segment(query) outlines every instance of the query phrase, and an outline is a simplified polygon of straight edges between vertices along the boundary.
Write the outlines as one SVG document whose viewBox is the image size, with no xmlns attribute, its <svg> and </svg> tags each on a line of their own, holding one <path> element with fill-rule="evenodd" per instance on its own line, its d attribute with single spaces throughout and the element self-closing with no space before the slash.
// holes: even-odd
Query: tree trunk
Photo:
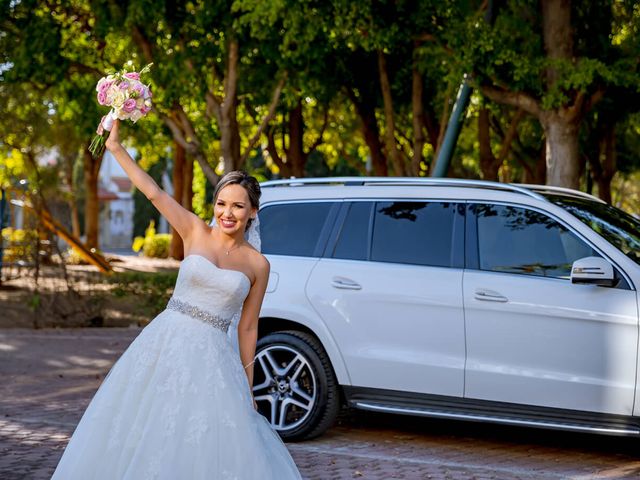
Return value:
<svg viewBox="0 0 640 480">
<path fill-rule="evenodd" d="M 304 151 L 303 137 L 304 129 L 304 123 L 302 107 L 302 102 L 300 99 L 295 108 L 289 112 L 289 146 L 286 152 L 287 163 L 290 169 L 291 175 L 297 178 L 304 177 L 304 169 L 307 156 Z"/>
<path fill-rule="evenodd" d="M 544 46 L 548 59 L 552 60 L 571 60 L 573 56 L 573 32 L 571 22 L 571 0 L 541 0 L 543 27 L 543 34 Z M 552 61 L 546 72 L 548 87 L 552 87 L 557 81 L 560 75 Z"/>
<path fill-rule="evenodd" d="M 388 176 L 387 160 L 383 151 L 383 146 L 380 140 L 380 136 L 374 109 L 371 103 L 366 100 L 362 101 L 356 97 L 352 90 L 348 89 L 348 95 L 355 107 L 357 113 L 362 123 L 361 126 L 364 139 L 370 151 L 372 165 L 373 175 L 385 177 Z"/>
<path fill-rule="evenodd" d="M 224 162 L 224 169 L 225 173 L 238 169 L 238 163 L 240 158 L 239 149 L 239 134 L 236 116 L 236 108 L 232 107 L 226 115 L 223 114 L 220 124 L 221 144 L 221 151 Z M 228 98 L 224 101 L 230 101 Z"/>
<path fill-rule="evenodd" d="M 86 239 L 85 244 L 89 249 L 94 248 L 99 249 L 99 215 L 98 182 L 100 166 L 102 161 L 102 157 L 94 160 L 90 152 L 86 148 L 83 152 L 84 174 L 85 192 L 86 190 L 85 203 L 85 233 Z"/>
<path fill-rule="evenodd" d="M 182 205 L 185 170 L 185 150 L 179 143 L 174 141 L 173 183 L 173 198 Z M 171 231 L 172 236 L 169 253 L 169 256 L 175 259 L 181 260 L 184 256 L 184 248 L 182 239 L 174 228 L 172 226 Z"/>
<path fill-rule="evenodd" d="M 290 178 L 291 174 L 288 164 L 283 161 L 278 152 L 275 142 L 275 128 L 271 128 L 267 133 L 267 137 L 268 141 L 267 146 L 267 150 L 271 158 L 278 168 L 280 177 L 283 178 Z"/>
<path fill-rule="evenodd" d="M 62 159 L 63 163 L 63 177 L 65 185 L 69 191 L 69 194 L 67 198 L 67 202 L 70 212 L 72 231 L 74 237 L 79 238 L 81 235 L 79 211 L 78 208 L 73 179 L 73 172 L 74 156 L 65 155 Z"/>
<path fill-rule="evenodd" d="M 424 112 L 424 123 L 427 133 L 429 142 L 432 147 L 434 154 L 438 149 L 438 141 L 440 134 L 440 125 L 436 119 L 436 115 L 433 110 L 429 107 L 427 107 Z"/>
<path fill-rule="evenodd" d="M 229 133 L 231 137 L 230 143 L 231 149 L 231 170 L 238 170 L 243 168 L 241 161 L 241 147 L 240 128 L 237 119 L 237 98 L 234 98 L 234 106 L 230 112 L 230 131 Z"/>
<path fill-rule="evenodd" d="M 240 154 L 240 139 L 239 128 L 237 120 L 237 91 L 239 56 L 239 43 L 237 39 L 233 38 L 229 42 L 229 49 L 228 53 L 226 74 L 224 80 L 224 98 L 220 106 L 218 116 L 221 138 L 221 149 L 224 162 L 224 168 L 225 172 L 236 170 L 239 166 Z"/>
<path fill-rule="evenodd" d="M 579 109 L 570 109 L 566 107 L 562 107 L 553 111 L 543 111 L 539 118 L 545 132 L 546 144 L 547 183 L 553 185 L 577 189 L 579 186 L 580 174 L 578 142 L 579 127 L 581 116 Z M 543 36 L 545 51 L 551 65 L 546 69 L 547 85 L 547 90 L 552 90 L 561 75 L 554 62 L 561 61 L 573 61 L 573 32 L 571 22 L 571 0 L 542 0 Z"/>
<path fill-rule="evenodd" d="M 545 132 L 546 146 L 546 156 L 547 184 L 575 189 L 579 189 L 580 179 L 579 151 L 578 146 L 579 123 L 572 121 L 567 121 L 562 115 L 555 111 L 550 111 L 542 114 L 541 123 Z"/>
<path fill-rule="evenodd" d="M 592 163 L 592 170 L 594 178 L 598 186 L 598 196 L 603 200 L 610 204 L 612 203 L 611 182 L 616 171 L 617 158 L 616 145 L 615 125 L 612 121 L 602 129 L 599 136 L 599 153 L 597 161 Z"/>
<path fill-rule="evenodd" d="M 423 78 L 416 65 L 414 64 L 412 72 L 412 112 L 413 134 L 413 150 L 411 166 L 412 168 L 412 175 L 417 176 L 420 174 L 423 157 L 422 151 L 425 143 L 424 126 L 423 91 Z"/>
<path fill-rule="evenodd" d="M 534 183 L 536 184 L 543 185 L 547 184 L 547 173 L 546 150 L 546 146 L 540 150 L 536 163 Z"/>
<path fill-rule="evenodd" d="M 498 174 L 500 165 L 492 151 L 491 146 L 490 133 L 489 112 L 486 107 L 480 107 L 478 118 L 478 130 L 479 152 L 480 167 L 482 172 L 483 180 L 498 181 Z"/>
<path fill-rule="evenodd" d="M 74 196 L 68 201 L 71 214 L 72 232 L 75 238 L 80 238 L 81 234 L 80 220 L 80 216 L 77 202 L 75 196 Z"/>
<path fill-rule="evenodd" d="M 378 50 L 378 65 L 381 89 L 383 98 L 385 118 L 385 144 L 387 153 L 391 161 L 393 172 L 395 176 L 401 176 L 405 175 L 404 160 L 398 147 L 395 137 L 395 120 L 391 90 L 390 80 L 389 80 L 385 54 L 382 50 Z"/>
</svg>

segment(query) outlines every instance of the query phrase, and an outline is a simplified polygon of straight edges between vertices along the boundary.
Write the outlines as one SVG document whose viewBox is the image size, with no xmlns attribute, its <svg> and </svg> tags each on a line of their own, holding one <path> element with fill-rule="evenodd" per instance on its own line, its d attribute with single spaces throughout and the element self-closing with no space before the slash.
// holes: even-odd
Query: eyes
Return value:
<svg viewBox="0 0 640 480">
<path fill-rule="evenodd" d="M 241 209 L 244 208 L 244 204 L 242 203 L 235 203 L 234 202 L 233 207 Z M 218 202 L 217 200 L 216 206 L 221 206 L 222 208 L 225 204 L 225 202 L 220 200 Z"/>
</svg>

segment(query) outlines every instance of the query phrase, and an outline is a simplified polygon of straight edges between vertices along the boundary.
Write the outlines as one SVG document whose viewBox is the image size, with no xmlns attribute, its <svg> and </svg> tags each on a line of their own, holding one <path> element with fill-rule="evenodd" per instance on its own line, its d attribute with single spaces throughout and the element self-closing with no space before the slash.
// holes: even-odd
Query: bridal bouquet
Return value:
<svg viewBox="0 0 640 480">
<path fill-rule="evenodd" d="M 109 75 L 100 79 L 96 87 L 98 104 L 111 107 L 110 112 L 102 118 L 89 149 L 94 158 L 101 156 L 104 151 L 106 139 L 115 119 L 124 120 L 130 120 L 135 123 L 150 111 L 152 94 L 148 85 L 143 84 L 140 80 L 141 75 L 148 72 L 152 64 L 148 64 L 138 72 L 130 71 L 126 68 L 114 74 Z"/>
</svg>

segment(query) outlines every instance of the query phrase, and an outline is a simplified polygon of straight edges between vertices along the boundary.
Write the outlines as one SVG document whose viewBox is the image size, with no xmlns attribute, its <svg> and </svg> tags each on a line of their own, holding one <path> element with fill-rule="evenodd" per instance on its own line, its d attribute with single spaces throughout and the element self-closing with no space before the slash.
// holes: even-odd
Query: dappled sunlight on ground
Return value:
<svg viewBox="0 0 640 480">
<path fill-rule="evenodd" d="M 336 425 L 324 435 L 309 441 L 287 444 L 305 479 L 316 480 L 358 478 L 377 480 L 399 479 L 466 480 L 603 480 L 640 478 L 640 457 L 637 440 L 510 427 L 476 423 L 448 421 L 351 411 L 344 411 Z M 0 344 L 11 348 L 0 349 L 0 479 L 5 480 L 42 480 L 49 479 L 77 423 L 110 367 L 141 329 L 52 329 L 46 330 L 0 329 Z"/>
</svg>

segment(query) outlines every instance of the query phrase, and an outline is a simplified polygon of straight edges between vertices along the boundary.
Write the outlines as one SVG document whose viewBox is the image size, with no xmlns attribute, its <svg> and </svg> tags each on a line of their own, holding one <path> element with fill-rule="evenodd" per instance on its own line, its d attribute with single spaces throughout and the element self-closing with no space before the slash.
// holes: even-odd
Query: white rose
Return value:
<svg viewBox="0 0 640 480">
<path fill-rule="evenodd" d="M 115 109 L 116 115 L 119 120 L 125 120 L 129 119 L 129 114 L 124 111 L 124 110 L 120 108 L 116 108 L 118 109 Z"/>
<path fill-rule="evenodd" d="M 130 115 L 129 119 L 133 122 L 135 123 L 136 122 L 143 116 L 140 110 L 137 109 L 130 113 Z"/>
<path fill-rule="evenodd" d="M 108 89 L 107 98 L 109 100 L 111 100 L 111 105 L 116 108 L 121 108 L 124 103 L 126 99 L 126 93 L 117 87 Z"/>
</svg>

